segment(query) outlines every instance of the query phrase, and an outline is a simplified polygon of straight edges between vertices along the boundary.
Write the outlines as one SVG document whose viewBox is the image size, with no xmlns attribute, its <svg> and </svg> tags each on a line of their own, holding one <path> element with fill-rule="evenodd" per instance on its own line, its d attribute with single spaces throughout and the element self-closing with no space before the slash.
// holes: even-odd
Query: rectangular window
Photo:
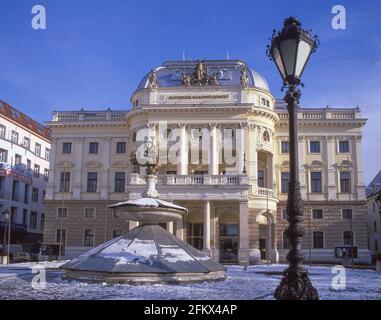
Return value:
<svg viewBox="0 0 381 320">
<path fill-rule="evenodd" d="M 349 153 L 349 141 L 339 141 L 339 153 Z"/>
<path fill-rule="evenodd" d="M 1 149 L 0 147 L 0 162 L 5 162 L 6 164 L 8 157 L 8 151 L 4 149 Z"/>
<path fill-rule="evenodd" d="M 281 141 L 281 152 L 282 154 L 286 154 L 289 153 L 289 142 L 287 141 Z"/>
<path fill-rule="evenodd" d="M 319 231 L 314 231 L 313 234 L 313 248 L 316 249 L 323 249 L 324 247 L 324 236 L 323 232 Z"/>
<path fill-rule="evenodd" d="M 117 142 L 116 145 L 116 153 L 121 154 L 125 154 L 126 152 L 126 142 Z"/>
<path fill-rule="evenodd" d="M 347 172 L 343 171 L 341 172 L 340 173 L 340 192 L 343 193 L 350 193 L 350 172 Z"/>
<path fill-rule="evenodd" d="M 288 193 L 288 187 L 290 176 L 289 177 L 289 172 L 282 172 L 281 175 L 281 193 Z"/>
<path fill-rule="evenodd" d="M 320 153 L 320 141 L 310 141 L 310 153 Z"/>
<path fill-rule="evenodd" d="M 264 170 L 258 170 L 258 187 L 264 188 L 265 185 L 264 180 Z"/>
<path fill-rule="evenodd" d="M 345 219 L 352 219 L 352 209 L 343 209 L 342 212 L 342 218 Z"/>
<path fill-rule="evenodd" d="M 322 191 L 322 187 L 321 172 L 312 172 L 310 173 L 311 179 L 311 192 L 314 193 L 321 193 Z"/>
<path fill-rule="evenodd" d="M 27 217 L 28 213 L 27 209 L 23 209 L 22 224 L 26 226 L 27 224 Z"/>
<path fill-rule="evenodd" d="M 34 176 L 38 178 L 40 174 L 40 166 L 36 164 L 34 166 Z"/>
<path fill-rule="evenodd" d="M 353 242 L 353 231 L 344 231 L 343 234 L 343 244 L 345 245 L 352 246 Z"/>
<path fill-rule="evenodd" d="M 44 180 L 47 181 L 48 181 L 49 171 L 48 169 L 44 168 Z"/>
<path fill-rule="evenodd" d="M 119 237 L 123 235 L 123 230 L 117 229 L 119 230 L 113 230 L 112 233 L 112 237 L 115 238 Z"/>
<path fill-rule="evenodd" d="M 45 214 L 43 213 L 41 214 L 40 225 L 40 230 L 42 231 L 44 230 L 45 222 Z"/>
<path fill-rule="evenodd" d="M 30 148 L 30 139 L 26 137 L 24 137 L 24 141 L 23 145 L 25 149 L 29 150 Z"/>
<path fill-rule="evenodd" d="M 86 208 L 85 207 L 84 212 L 85 219 L 94 219 L 95 217 L 95 208 Z"/>
<path fill-rule="evenodd" d="M 66 242 L 66 229 L 56 229 L 56 242 L 60 244 L 62 243 L 64 245 Z"/>
<path fill-rule="evenodd" d="M 312 218 L 315 219 L 323 219 L 323 210 L 321 209 L 313 209 L 312 212 Z"/>
<path fill-rule="evenodd" d="M 12 205 L 11 210 L 11 223 L 16 223 L 17 217 L 17 213 L 18 209 L 17 207 L 13 207 Z"/>
<path fill-rule="evenodd" d="M 1 139 L 5 139 L 6 133 L 6 127 L 4 125 L 0 125 L 0 137 Z"/>
<path fill-rule="evenodd" d="M 283 249 L 289 249 L 289 241 L 286 231 L 284 231 L 283 234 Z"/>
<path fill-rule="evenodd" d="M 63 142 L 62 149 L 62 153 L 65 154 L 71 154 L 72 148 L 72 143 L 68 142 Z"/>
<path fill-rule="evenodd" d="M 29 195 L 30 185 L 26 183 L 24 186 L 24 203 L 27 204 L 29 203 Z"/>
<path fill-rule="evenodd" d="M 41 154 L 41 145 L 39 143 L 35 143 L 35 154 L 38 156 L 42 155 Z"/>
<path fill-rule="evenodd" d="M 87 192 L 97 192 L 97 187 L 98 173 L 96 172 L 88 172 L 87 179 Z"/>
<path fill-rule="evenodd" d="M 61 172 L 60 177 L 60 192 L 69 192 L 70 186 L 70 172 Z"/>
<path fill-rule="evenodd" d="M 64 207 L 66 208 L 59 207 L 61 208 L 57 208 L 57 218 L 67 218 L 68 214 L 68 208 Z"/>
<path fill-rule="evenodd" d="M 50 149 L 46 148 L 45 149 L 45 159 L 48 160 L 50 159 Z"/>
<path fill-rule="evenodd" d="M 115 185 L 114 192 L 125 192 L 125 172 L 115 172 Z"/>
<path fill-rule="evenodd" d="M 12 131 L 11 136 L 11 142 L 15 144 L 18 144 L 19 135 L 16 131 Z"/>
<path fill-rule="evenodd" d="M 30 229 L 34 229 L 34 231 L 37 227 L 37 212 L 33 211 L 31 211 L 30 218 Z"/>
<path fill-rule="evenodd" d="M 31 160 L 27 159 L 27 169 L 30 170 L 31 170 Z"/>
<path fill-rule="evenodd" d="M 188 243 L 195 248 L 199 250 L 201 250 L 203 246 L 203 228 L 204 224 L 202 223 L 192 223 L 188 224 Z"/>
<path fill-rule="evenodd" d="M 19 190 L 19 182 L 17 180 L 13 180 L 12 191 L 12 200 L 14 201 L 18 201 L 19 195 L 18 188 Z"/>
<path fill-rule="evenodd" d="M 94 246 L 94 231 L 92 230 L 84 230 L 84 246 Z"/>
<path fill-rule="evenodd" d="M 98 152 L 99 145 L 98 142 L 90 142 L 89 145 L 89 153 L 92 154 L 97 154 Z"/>
<path fill-rule="evenodd" d="M 376 234 L 377 230 L 377 223 L 378 222 L 374 221 L 373 226 L 373 232 L 375 232 Z"/>
<path fill-rule="evenodd" d="M 287 210 L 285 207 L 283 210 L 282 208 L 282 217 L 285 221 L 286 220 L 288 219 L 288 215 Z"/>
<path fill-rule="evenodd" d="M 21 165 L 22 163 L 22 156 L 18 154 L 15 154 L 15 165 Z"/>
<path fill-rule="evenodd" d="M 38 195 L 39 191 L 38 188 L 32 188 L 32 202 L 33 202 L 37 203 L 38 201 Z"/>
</svg>

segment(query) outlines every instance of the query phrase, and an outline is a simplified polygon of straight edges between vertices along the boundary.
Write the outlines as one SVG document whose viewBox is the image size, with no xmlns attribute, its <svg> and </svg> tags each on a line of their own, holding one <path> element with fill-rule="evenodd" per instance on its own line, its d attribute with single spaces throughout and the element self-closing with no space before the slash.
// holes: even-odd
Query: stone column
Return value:
<svg viewBox="0 0 381 320">
<path fill-rule="evenodd" d="M 49 174 L 46 192 L 46 199 L 48 200 L 52 200 L 54 196 L 54 191 L 59 189 L 60 178 L 56 173 L 56 154 L 58 139 L 56 138 L 52 138 L 51 141 L 50 157 L 49 162 Z"/>
<path fill-rule="evenodd" d="M 355 152 L 356 158 L 355 177 L 356 181 L 354 181 L 352 185 L 356 186 L 355 187 L 354 193 L 355 191 L 357 198 L 357 200 L 363 200 L 366 198 L 365 195 L 365 187 L 363 179 L 363 175 L 362 156 L 362 147 L 361 143 L 362 141 L 362 137 L 361 135 L 357 135 L 356 137 L 355 135 Z"/>
<path fill-rule="evenodd" d="M 210 256 L 211 252 L 210 240 L 210 224 L 211 220 L 210 213 L 210 201 L 205 201 L 204 206 L 204 229 L 203 248 L 203 252 Z"/>
<path fill-rule="evenodd" d="M 208 174 L 211 175 L 218 175 L 219 173 L 219 161 L 218 150 L 217 131 L 217 127 L 215 123 L 214 123 L 210 125 L 210 137 L 209 159 L 209 163 Z"/>
<path fill-rule="evenodd" d="M 83 148 L 84 140 L 82 137 L 79 137 L 74 139 L 74 147 L 76 158 L 74 173 L 74 177 L 72 177 L 73 181 L 73 199 L 78 200 L 82 199 L 81 198 L 82 176 Z"/>
<path fill-rule="evenodd" d="M 239 205 L 240 213 L 240 224 L 239 222 L 240 230 L 239 250 L 238 253 L 238 261 L 240 265 L 248 265 L 249 263 L 249 243 L 248 222 L 248 202 L 246 201 L 240 201 Z"/>
<path fill-rule="evenodd" d="M 167 231 L 172 234 L 173 234 L 174 230 L 174 225 L 173 221 L 171 221 L 167 223 Z"/>
<path fill-rule="evenodd" d="M 184 240 L 184 222 L 183 220 L 179 220 L 177 221 L 176 222 L 176 235 L 179 239 Z"/>
<path fill-rule="evenodd" d="M 247 123 L 241 123 L 239 129 L 239 135 L 237 136 L 239 140 L 237 142 L 237 149 L 236 158 L 238 162 L 237 168 L 238 172 L 239 175 L 244 174 L 246 173 L 242 172 L 245 170 L 247 174 L 248 168 L 247 164 L 243 162 L 246 160 L 247 163 L 247 159 L 247 156 L 248 158 L 247 151 L 247 143 L 246 139 L 247 135 Z M 245 155 L 246 155 L 246 159 L 245 159 Z"/>
<path fill-rule="evenodd" d="M 219 255 L 217 239 L 218 225 L 218 217 L 216 211 L 216 209 L 214 203 L 211 203 L 211 256 L 214 261 L 218 262 L 219 260 Z"/>
<path fill-rule="evenodd" d="M 299 136 L 298 139 L 298 148 L 299 168 L 299 173 L 300 187 L 301 195 L 302 199 L 305 199 L 307 190 L 306 189 L 305 170 L 304 168 L 305 164 L 305 145 L 306 141 L 304 136 Z"/>
<path fill-rule="evenodd" d="M 177 173 L 181 175 L 188 175 L 188 157 L 189 159 L 188 153 L 189 149 L 188 142 L 188 138 L 187 134 L 186 125 L 181 123 L 180 128 L 180 157 L 179 162 L 177 168 Z"/>
<path fill-rule="evenodd" d="M 104 147 L 103 158 L 103 172 L 102 172 L 100 188 L 101 199 L 105 199 L 104 200 L 108 198 L 108 194 L 110 190 L 109 187 L 110 183 L 109 179 L 110 165 L 110 150 L 111 138 L 107 137 L 102 139 L 103 149 Z"/>
<path fill-rule="evenodd" d="M 249 139 L 250 144 L 248 152 L 249 152 L 248 159 L 248 168 L 249 182 L 252 186 L 253 193 L 256 194 L 258 191 L 258 176 L 257 178 L 258 170 L 258 165 L 257 146 L 258 134 L 256 125 L 252 124 L 250 124 Z"/>
<path fill-rule="evenodd" d="M 336 192 L 335 173 L 335 169 L 333 168 L 334 160 L 334 152 L 335 148 L 333 136 L 327 136 L 327 145 L 326 160 L 327 180 L 327 184 L 328 200 L 335 200 L 336 198 Z"/>
</svg>

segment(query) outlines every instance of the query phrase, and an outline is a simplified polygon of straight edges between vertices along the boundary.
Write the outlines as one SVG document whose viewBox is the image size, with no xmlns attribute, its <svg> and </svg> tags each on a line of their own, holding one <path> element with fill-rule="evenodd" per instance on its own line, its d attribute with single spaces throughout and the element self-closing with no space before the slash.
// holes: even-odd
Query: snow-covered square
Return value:
<svg viewBox="0 0 381 320">
<path fill-rule="evenodd" d="M 227 278 L 223 281 L 181 285 L 124 285 L 90 284 L 63 280 L 64 272 L 58 268 L 63 262 L 50 262 L 48 263 L 31 263 L 13 264 L 5 266 L 0 266 L 0 299 L 94 299 L 105 300 L 116 299 L 166 300 L 189 299 L 209 299 L 224 300 L 228 299 L 241 300 L 268 300 L 273 299 L 273 293 L 280 280 L 282 270 L 287 266 L 274 264 L 249 266 L 246 270 L 241 266 L 227 266 Z M 368 269 L 345 269 L 345 288 L 338 289 L 337 280 L 338 272 L 331 267 L 321 266 L 307 267 L 313 284 L 318 290 L 321 299 L 332 300 L 350 300 L 354 299 L 381 300 L 381 273 Z M 45 267 L 46 284 L 40 283 L 37 280 L 42 278 L 41 267 Z"/>
</svg>

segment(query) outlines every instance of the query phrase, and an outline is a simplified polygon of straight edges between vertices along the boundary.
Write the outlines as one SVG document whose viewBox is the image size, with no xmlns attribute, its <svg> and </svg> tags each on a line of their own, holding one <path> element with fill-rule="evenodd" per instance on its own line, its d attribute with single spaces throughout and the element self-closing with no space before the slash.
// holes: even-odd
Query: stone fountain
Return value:
<svg viewBox="0 0 381 320">
<path fill-rule="evenodd" d="M 139 225 L 124 235 L 106 242 L 96 247 L 66 263 L 62 267 L 65 271 L 66 279 L 90 282 L 123 283 L 177 283 L 221 280 L 225 279 L 225 268 L 214 261 L 208 256 L 178 238 L 163 228 L 158 224 L 182 220 L 189 210 L 185 208 L 159 199 L 159 195 L 156 189 L 156 164 L 148 165 L 146 179 L 147 188 L 140 199 L 121 202 L 109 206 L 119 215 L 124 217 L 128 220 L 139 222 Z"/>
</svg>

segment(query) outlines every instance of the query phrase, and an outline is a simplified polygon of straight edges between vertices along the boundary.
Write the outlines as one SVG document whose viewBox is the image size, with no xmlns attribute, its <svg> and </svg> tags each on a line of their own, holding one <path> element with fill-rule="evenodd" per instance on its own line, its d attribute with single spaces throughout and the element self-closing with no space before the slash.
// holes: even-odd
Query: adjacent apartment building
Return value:
<svg viewBox="0 0 381 320">
<path fill-rule="evenodd" d="M 189 212 L 183 221 L 163 226 L 179 237 L 223 263 L 258 263 L 262 261 L 284 261 L 288 250 L 288 242 L 284 232 L 287 226 L 286 202 L 288 191 L 289 167 L 288 114 L 283 101 L 276 100 L 263 77 L 241 60 L 211 60 L 207 61 L 169 61 L 145 75 L 131 96 L 131 110 L 80 111 L 55 111 L 51 120 L 46 123 L 52 133 L 51 168 L 46 197 L 46 227 L 44 231 L 44 243 L 64 243 L 65 257 L 70 258 L 125 232 L 135 224 L 126 222 L 107 209 L 107 205 L 129 198 L 139 198 L 145 187 L 145 163 L 135 161 L 147 141 L 158 146 L 159 156 L 158 183 L 157 187 L 162 199 L 173 201 L 188 208 Z M 298 136 L 301 191 L 304 202 L 304 222 L 305 232 L 303 248 L 306 258 L 314 262 L 340 263 L 334 248 L 354 246 L 358 249 L 357 263 L 370 263 L 370 254 L 367 243 L 366 202 L 361 153 L 362 129 L 366 122 L 357 107 L 341 109 L 329 108 L 307 108 L 303 106 L 297 111 L 300 130 Z"/>
<path fill-rule="evenodd" d="M 381 170 L 374 178 L 368 186 L 366 190 L 367 194 L 367 216 L 368 234 L 369 238 L 368 243 L 373 259 L 376 254 L 381 252 Z"/>
<path fill-rule="evenodd" d="M 50 141 L 50 133 L 49 129 L 35 121 L 15 108 L 0 99 L 0 222 L 0 238 L 2 243 L 4 238 L 4 229 L 8 231 L 8 224 L 5 218 L 8 211 L 10 219 L 10 238 L 11 244 L 22 244 L 25 251 L 38 252 L 42 239 L 45 216 L 45 208 L 43 203 L 49 171 Z"/>
</svg>

